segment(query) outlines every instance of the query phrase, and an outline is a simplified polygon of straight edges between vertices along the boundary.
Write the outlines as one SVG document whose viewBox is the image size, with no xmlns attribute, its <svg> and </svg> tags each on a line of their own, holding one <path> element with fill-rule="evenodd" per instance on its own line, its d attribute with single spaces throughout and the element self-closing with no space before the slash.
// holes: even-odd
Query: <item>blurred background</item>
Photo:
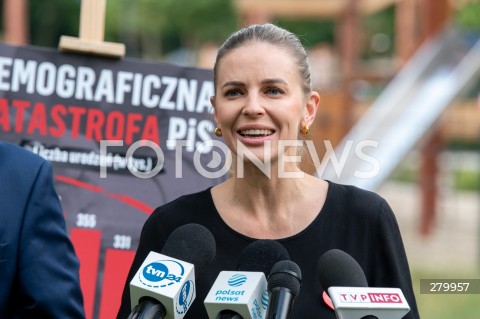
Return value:
<svg viewBox="0 0 480 319">
<path fill-rule="evenodd" d="M 359 185 L 376 191 L 387 199 L 397 216 L 410 262 L 417 299 L 422 318 L 480 318 L 480 295 L 437 295 L 419 294 L 419 279 L 480 279 L 480 0 L 165 0 L 107 0 L 104 36 L 106 41 L 126 44 L 126 57 L 206 68 L 211 68 L 218 47 L 228 35 L 240 27 L 253 23 L 273 22 L 298 34 L 309 53 L 314 85 L 322 97 L 319 113 L 313 128 L 312 138 L 320 155 L 326 152 L 325 140 L 339 148 L 343 140 L 357 136 L 391 145 L 391 149 L 382 151 L 382 175 L 371 184 Z M 78 37 L 82 0 L 2 0 L 0 40 L 12 44 L 57 48 L 62 35 Z M 315 173 L 314 161 L 306 161 L 305 170 Z"/>
</svg>

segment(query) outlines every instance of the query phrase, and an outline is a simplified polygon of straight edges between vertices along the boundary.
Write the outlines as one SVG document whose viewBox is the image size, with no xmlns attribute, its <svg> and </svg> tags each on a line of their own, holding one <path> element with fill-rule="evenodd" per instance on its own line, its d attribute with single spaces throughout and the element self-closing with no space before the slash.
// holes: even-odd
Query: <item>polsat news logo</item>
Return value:
<svg viewBox="0 0 480 319">
<path fill-rule="evenodd" d="M 400 304 L 403 302 L 402 299 L 398 293 L 339 293 L 340 298 L 341 302 L 346 303 L 396 303 Z"/>
</svg>

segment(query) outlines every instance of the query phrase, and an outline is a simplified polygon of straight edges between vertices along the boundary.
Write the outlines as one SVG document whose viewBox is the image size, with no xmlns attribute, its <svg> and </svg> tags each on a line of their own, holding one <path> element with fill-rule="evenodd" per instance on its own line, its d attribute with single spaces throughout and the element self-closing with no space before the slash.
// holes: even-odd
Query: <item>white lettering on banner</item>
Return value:
<svg viewBox="0 0 480 319">
<path fill-rule="evenodd" d="M 58 68 L 57 77 L 58 79 L 56 89 L 57 93 L 60 97 L 65 98 L 71 97 L 74 93 L 75 89 L 75 82 L 72 80 L 75 74 L 75 68 L 71 65 L 67 64 L 63 64 Z M 18 92 L 18 87 L 17 90 Z"/>
<path fill-rule="evenodd" d="M 197 147 L 202 147 L 201 152 L 203 153 L 207 153 L 211 150 L 203 143 L 211 139 L 211 134 L 213 131 L 213 123 L 209 120 L 203 120 L 199 121 L 194 118 L 187 119 L 179 117 L 170 117 L 169 122 L 167 140 L 187 140 L 191 142 L 186 147 L 187 152 L 193 152 Z M 167 144 L 167 150 L 174 150 L 176 146 L 173 144 Z"/>
<path fill-rule="evenodd" d="M 186 79 L 179 79 L 177 94 L 177 110 L 183 111 L 185 107 L 189 112 L 195 112 L 195 101 L 194 97 L 196 96 L 197 88 L 197 80 L 191 79 L 188 83 Z"/>
<path fill-rule="evenodd" d="M 93 90 L 92 88 L 94 84 L 95 78 L 95 72 L 93 69 L 85 67 L 78 67 L 77 72 L 75 98 L 81 100 L 93 100 Z"/>
<path fill-rule="evenodd" d="M 160 104 L 160 108 L 168 110 L 174 110 L 175 108 L 175 104 L 172 100 L 174 92 L 178 82 L 178 79 L 171 77 L 163 77 L 162 82 L 162 84 L 166 85 L 164 92 L 161 98 Z"/>
<path fill-rule="evenodd" d="M 26 64 L 23 60 L 15 59 L 13 69 L 17 71 L 12 74 L 12 91 L 15 92 L 19 91 L 20 87 L 20 84 L 26 84 L 26 93 L 33 94 L 35 90 L 35 84 L 34 80 L 36 71 L 36 61 L 28 61 Z"/>
<path fill-rule="evenodd" d="M 156 108 L 168 110 L 185 111 L 191 113 L 213 112 L 209 98 L 214 95 L 213 81 L 204 81 L 200 83 L 195 79 L 178 78 L 169 76 L 159 76 L 155 74 L 144 74 L 125 71 L 113 71 L 109 69 L 94 70 L 93 68 L 85 66 L 75 66 L 68 64 L 56 65 L 47 61 L 40 62 L 32 60 L 26 60 L 18 58 L 0 57 L 0 90 L 4 91 L 19 92 L 23 90 L 25 93 L 46 96 L 56 95 L 66 99 L 73 98 L 86 101 L 115 103 L 122 106 L 127 104 L 149 108 Z"/>
<path fill-rule="evenodd" d="M 103 70 L 100 74 L 97 84 L 97 89 L 94 95 L 94 100 L 96 101 L 100 101 L 104 98 L 106 102 L 110 103 L 114 103 L 115 101 L 113 93 L 114 92 L 113 81 L 113 74 L 111 70 Z"/>
<path fill-rule="evenodd" d="M 359 293 L 340 293 L 339 295 L 342 302 L 347 303 L 402 303 L 402 299 L 400 298 L 399 294 L 395 293 L 369 293 L 365 294 Z"/>
<path fill-rule="evenodd" d="M 161 85 L 160 79 L 158 76 L 152 75 L 147 75 L 144 79 L 144 83 L 142 92 L 141 96 L 142 100 L 141 101 L 143 105 L 149 108 L 154 108 L 158 106 L 159 104 L 160 99 L 158 95 L 153 95 L 152 97 L 152 88 L 159 89 L 160 89 Z"/>
</svg>

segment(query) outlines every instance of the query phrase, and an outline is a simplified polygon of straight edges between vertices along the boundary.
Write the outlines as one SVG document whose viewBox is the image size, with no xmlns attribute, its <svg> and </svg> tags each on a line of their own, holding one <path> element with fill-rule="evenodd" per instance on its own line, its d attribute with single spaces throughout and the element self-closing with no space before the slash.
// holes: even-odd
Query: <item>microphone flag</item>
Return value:
<svg viewBox="0 0 480 319">
<path fill-rule="evenodd" d="M 237 271 L 221 271 L 217 277 L 204 302 L 209 318 L 216 318 L 217 314 L 226 309 L 232 310 L 240 315 L 244 318 L 249 318 L 264 319 L 268 303 L 267 281 L 263 272 Z"/>
<path fill-rule="evenodd" d="M 151 251 L 148 255 L 130 283 L 131 305 L 139 304 L 142 297 L 150 297 L 156 299 L 168 309 L 174 309 L 174 311 L 168 311 L 164 319 L 182 319 L 190 307 L 196 296 L 194 265 L 184 261 Z"/>
<path fill-rule="evenodd" d="M 355 287 L 329 287 L 328 293 L 334 305 L 338 319 L 358 319 L 369 315 L 373 315 L 380 319 L 391 319 L 402 318 L 411 310 L 400 288 Z"/>
</svg>

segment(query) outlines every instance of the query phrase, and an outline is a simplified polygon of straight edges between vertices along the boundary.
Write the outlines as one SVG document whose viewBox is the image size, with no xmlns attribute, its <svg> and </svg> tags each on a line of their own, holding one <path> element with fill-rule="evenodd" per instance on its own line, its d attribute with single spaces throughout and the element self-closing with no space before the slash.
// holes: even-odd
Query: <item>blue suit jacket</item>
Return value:
<svg viewBox="0 0 480 319">
<path fill-rule="evenodd" d="M 84 318 L 83 301 L 79 281 L 79 263 L 67 233 L 62 209 L 53 184 L 52 168 L 49 162 L 34 154 L 16 145 L 0 142 L 0 318 L 33 318 L 38 319 L 57 318 L 65 319 Z"/>
</svg>

